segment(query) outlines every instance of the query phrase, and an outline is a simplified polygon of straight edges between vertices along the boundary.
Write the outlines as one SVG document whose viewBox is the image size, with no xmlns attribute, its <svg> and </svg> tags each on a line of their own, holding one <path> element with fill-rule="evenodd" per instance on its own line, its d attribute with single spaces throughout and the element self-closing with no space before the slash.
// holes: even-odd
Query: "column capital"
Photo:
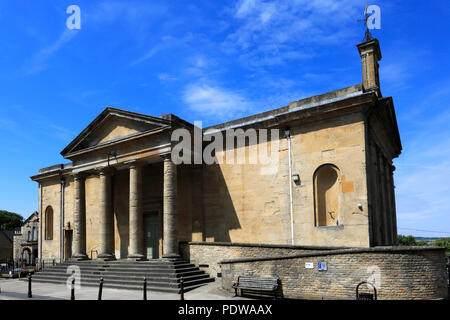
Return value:
<svg viewBox="0 0 450 320">
<path fill-rule="evenodd" d="M 80 181 L 84 179 L 85 179 L 86 175 L 86 173 L 82 172 L 72 172 L 72 174 L 71 174 L 74 180 L 76 180 Z"/>
<path fill-rule="evenodd" d="M 163 160 L 164 161 L 171 161 L 171 153 L 167 153 L 169 154 L 165 154 L 160 156 Z"/>
<path fill-rule="evenodd" d="M 126 164 L 130 167 L 128 168 L 133 168 L 142 167 L 145 163 L 146 162 L 140 159 L 134 159 L 132 160 L 126 161 L 125 164 Z"/>
<path fill-rule="evenodd" d="M 114 175 L 115 171 L 115 168 L 110 166 L 106 166 L 108 167 L 99 167 L 95 169 L 99 174 L 100 175 Z"/>
</svg>

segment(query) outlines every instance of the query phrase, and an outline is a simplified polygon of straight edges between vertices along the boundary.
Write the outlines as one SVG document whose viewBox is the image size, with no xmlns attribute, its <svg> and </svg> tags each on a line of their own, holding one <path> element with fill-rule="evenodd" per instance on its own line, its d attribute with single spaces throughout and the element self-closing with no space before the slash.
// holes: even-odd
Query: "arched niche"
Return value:
<svg viewBox="0 0 450 320">
<path fill-rule="evenodd" d="M 323 164 L 314 172 L 314 189 L 315 211 L 315 225 L 319 227 L 322 226 L 337 226 L 342 222 L 340 210 L 340 171 L 334 164 Z"/>
</svg>

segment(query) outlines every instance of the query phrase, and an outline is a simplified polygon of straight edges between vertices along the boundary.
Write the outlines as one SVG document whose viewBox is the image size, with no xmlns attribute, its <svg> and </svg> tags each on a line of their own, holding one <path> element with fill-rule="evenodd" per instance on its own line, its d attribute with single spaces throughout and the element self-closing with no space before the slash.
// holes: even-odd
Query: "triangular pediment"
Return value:
<svg viewBox="0 0 450 320">
<path fill-rule="evenodd" d="M 103 112 L 80 133 L 61 153 L 64 156 L 86 149 L 90 149 L 107 144 L 115 143 L 130 137 L 169 126 L 170 122 L 164 119 L 140 114 L 123 110 L 112 108 L 106 108 Z"/>
</svg>

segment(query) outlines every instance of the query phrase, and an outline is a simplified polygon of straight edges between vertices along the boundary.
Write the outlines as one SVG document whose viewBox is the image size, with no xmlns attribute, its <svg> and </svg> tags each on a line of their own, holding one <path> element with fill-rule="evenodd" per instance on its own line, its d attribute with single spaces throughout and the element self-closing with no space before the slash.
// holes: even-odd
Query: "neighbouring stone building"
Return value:
<svg viewBox="0 0 450 320">
<path fill-rule="evenodd" d="M 28 265 L 35 265 L 39 258 L 38 253 L 39 216 L 38 212 L 33 212 L 24 222 L 21 228 L 16 230 L 14 233 L 14 261 L 18 262 L 20 261 Z"/>
<path fill-rule="evenodd" d="M 241 152 L 248 158 L 251 148 L 267 149 L 276 144 L 277 162 L 233 164 L 222 163 L 176 164 L 170 158 L 176 143 L 170 139 L 174 131 L 183 127 L 194 135 L 200 129 L 172 114 L 156 117 L 108 107 L 81 132 L 60 154 L 71 162 L 44 168 L 31 178 L 39 184 L 39 258 L 44 259 L 130 259 L 175 258 L 181 253 L 184 258 L 195 257 L 195 244 L 179 247 L 180 243 L 202 244 L 243 243 L 238 255 L 246 257 L 245 244 L 269 246 L 290 246 L 296 250 L 314 250 L 320 247 L 336 248 L 349 247 L 367 248 L 395 245 L 397 232 L 392 160 L 400 155 L 402 149 L 392 97 L 382 97 L 378 69 L 381 54 L 378 41 L 373 39 L 357 45 L 362 61 L 363 83 L 293 102 L 287 106 L 200 130 L 200 155 L 209 147 L 205 141 L 215 141 L 221 133 L 224 137 L 232 129 L 277 129 L 280 134 L 277 140 L 271 135 L 267 142 L 245 140 L 243 145 L 224 145 L 224 151 L 214 154 L 218 158 Z M 369 257 L 378 254 L 366 251 L 357 253 Z M 224 266 L 215 260 L 216 267 Z M 286 255 L 286 250 L 275 254 Z M 208 262 L 196 261 L 198 265 Z"/>
<path fill-rule="evenodd" d="M 13 256 L 13 231 L 9 230 L 4 230 L 0 229 L 0 262 L 3 262 L 12 260 Z"/>
</svg>

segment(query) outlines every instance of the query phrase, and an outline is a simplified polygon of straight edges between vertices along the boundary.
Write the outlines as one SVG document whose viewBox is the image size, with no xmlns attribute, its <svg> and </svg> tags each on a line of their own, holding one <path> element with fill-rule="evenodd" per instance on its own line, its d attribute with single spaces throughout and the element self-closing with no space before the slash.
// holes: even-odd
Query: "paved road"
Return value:
<svg viewBox="0 0 450 320">
<path fill-rule="evenodd" d="M 220 282 L 213 282 L 185 293 L 185 300 L 245 300 L 245 298 L 239 297 L 233 298 L 231 294 L 223 290 L 220 286 Z M 55 284 L 34 282 L 32 285 L 33 300 L 70 300 L 70 290 L 64 284 Z M 28 282 L 15 279 L 0 279 L 0 300 L 29 300 L 27 295 L 28 291 Z M 128 290 L 108 288 L 103 288 L 102 300 L 142 300 L 143 296 L 142 291 L 134 290 Z M 74 292 L 77 300 L 96 300 L 98 295 L 98 287 L 88 287 L 84 286 Z M 156 300 L 180 300 L 180 294 L 147 291 L 147 299 Z"/>
</svg>

